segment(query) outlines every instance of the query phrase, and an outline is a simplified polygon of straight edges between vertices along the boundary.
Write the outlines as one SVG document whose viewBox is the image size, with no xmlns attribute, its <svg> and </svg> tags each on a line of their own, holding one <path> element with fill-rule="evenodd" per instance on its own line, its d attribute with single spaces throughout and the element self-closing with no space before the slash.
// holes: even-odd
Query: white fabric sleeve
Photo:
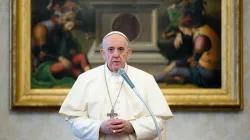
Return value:
<svg viewBox="0 0 250 140">
<path fill-rule="evenodd" d="M 156 82 L 153 77 L 154 76 L 144 76 L 147 78 L 146 83 L 144 86 L 145 88 L 145 99 L 148 105 L 151 109 L 155 116 L 159 129 L 160 133 L 163 129 L 165 124 L 165 121 L 173 116 L 173 115 L 169 107 L 167 102 L 162 93 L 161 90 Z M 144 106 L 144 110 L 145 112 L 146 110 L 147 114 L 146 116 L 144 111 L 144 117 L 141 117 L 137 119 L 133 120 L 130 121 L 135 131 L 137 139 L 140 140 L 152 140 L 158 136 L 158 135 L 153 119 Z M 151 86 L 146 86 L 149 85 Z"/>
<path fill-rule="evenodd" d="M 151 140 L 157 137 L 158 135 L 154 122 L 151 116 L 147 116 L 149 117 L 144 117 L 134 120 L 130 121 L 135 131 L 136 136 L 138 140 Z M 163 119 L 162 119 L 158 117 L 156 117 L 156 120 L 158 124 L 159 129 L 160 133 L 162 131 L 164 127 L 163 125 L 165 124 Z"/>
<path fill-rule="evenodd" d="M 88 99 L 87 91 L 88 89 L 88 85 L 89 81 L 85 79 L 90 79 L 84 74 L 80 75 L 74 84 L 64 101 L 61 107 L 59 113 L 64 116 L 65 116 L 65 119 L 70 126 L 72 131 L 75 136 L 83 140 L 98 140 L 99 138 L 99 130 L 101 123 L 101 121 L 93 119 L 88 118 L 88 110 L 87 106 L 86 99 Z"/>
<path fill-rule="evenodd" d="M 71 129 L 74 135 L 82 140 L 98 140 L 99 138 L 99 130 L 101 123 L 101 121 L 97 120 L 90 119 L 85 117 L 74 117 L 76 118 L 69 117 L 65 117 L 65 119 L 70 126 Z"/>
</svg>

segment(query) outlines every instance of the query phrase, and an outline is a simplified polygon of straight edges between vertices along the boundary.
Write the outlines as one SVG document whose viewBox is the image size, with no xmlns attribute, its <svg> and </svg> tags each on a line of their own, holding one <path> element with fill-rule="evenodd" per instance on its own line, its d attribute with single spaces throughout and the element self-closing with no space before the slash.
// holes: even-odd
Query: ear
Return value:
<svg viewBox="0 0 250 140">
<path fill-rule="evenodd" d="M 127 52 L 128 60 L 129 58 L 132 53 L 132 49 L 129 48 Z"/>
<path fill-rule="evenodd" d="M 104 48 L 100 48 L 100 53 L 102 56 L 105 61 L 105 53 L 103 49 Z"/>
</svg>

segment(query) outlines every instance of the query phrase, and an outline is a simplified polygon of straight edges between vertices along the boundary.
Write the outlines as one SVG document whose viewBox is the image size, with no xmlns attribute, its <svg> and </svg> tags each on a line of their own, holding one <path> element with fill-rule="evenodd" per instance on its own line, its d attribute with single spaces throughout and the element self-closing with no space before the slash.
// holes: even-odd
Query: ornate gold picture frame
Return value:
<svg viewBox="0 0 250 140">
<path fill-rule="evenodd" d="M 185 88 L 187 87 L 174 88 L 168 87 L 163 84 L 158 83 L 171 108 L 171 109 L 182 110 L 239 110 L 243 109 L 243 97 L 242 92 L 243 88 L 242 79 L 242 19 L 242 0 L 221 0 L 221 88 Z M 10 5 L 11 9 L 11 20 L 10 61 L 11 72 L 10 77 L 11 81 L 10 85 L 11 109 L 28 108 L 58 108 L 63 101 L 69 90 L 69 88 L 31 88 L 31 74 L 32 68 L 31 59 L 31 39 L 32 33 L 31 28 L 32 24 L 31 7 L 31 0 L 12 0 Z M 136 55 L 131 61 L 132 64 L 138 64 L 142 63 L 144 66 L 148 64 L 147 68 L 152 64 L 154 66 L 161 62 L 161 56 L 158 60 L 158 55 L 152 60 L 150 56 L 155 54 L 148 54 L 145 51 L 145 57 L 141 59 L 141 55 Z M 101 63 L 100 56 L 91 56 L 91 62 L 97 64 Z M 101 36 L 105 31 L 102 32 L 98 30 L 95 35 Z M 151 34 L 157 36 L 157 31 L 153 30 Z M 98 7 L 99 5 L 93 0 L 92 4 Z M 153 18 L 157 11 L 153 11 L 151 15 Z M 152 23 L 152 28 L 155 28 L 156 23 Z M 135 46 L 134 50 L 140 51 L 136 45 Z M 157 42 L 154 37 L 152 43 L 153 44 Z M 157 4 L 151 4 L 153 8 Z M 96 40 L 100 42 L 100 38 Z M 147 47 L 147 44 L 143 44 Z M 152 50 L 153 53 L 156 50 Z M 160 0 L 156 2 L 161 2 Z"/>
</svg>

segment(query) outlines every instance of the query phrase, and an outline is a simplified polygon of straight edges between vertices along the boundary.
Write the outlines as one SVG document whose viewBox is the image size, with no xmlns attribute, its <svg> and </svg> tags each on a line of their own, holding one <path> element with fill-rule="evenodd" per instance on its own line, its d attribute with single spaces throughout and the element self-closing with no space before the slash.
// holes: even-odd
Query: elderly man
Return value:
<svg viewBox="0 0 250 140">
<path fill-rule="evenodd" d="M 165 120 L 173 116 L 171 111 L 160 89 L 154 79 L 151 75 L 143 71 L 128 65 L 127 64 L 128 59 L 132 52 L 130 48 L 128 48 L 128 38 L 123 33 L 116 31 L 112 31 L 103 38 L 103 46 L 100 51 L 106 63 L 103 65 L 86 72 L 80 75 L 63 103 L 59 112 L 61 114 L 66 116 L 66 120 L 70 126 L 75 136 L 85 140 L 130 140 L 143 139 L 152 140 L 157 137 L 157 132 L 152 118 L 143 104 L 133 92 L 133 91 L 129 86 L 117 72 L 119 68 L 124 68 L 133 83 L 143 98 L 145 99 L 155 115 L 160 130 L 162 130 Z"/>
</svg>

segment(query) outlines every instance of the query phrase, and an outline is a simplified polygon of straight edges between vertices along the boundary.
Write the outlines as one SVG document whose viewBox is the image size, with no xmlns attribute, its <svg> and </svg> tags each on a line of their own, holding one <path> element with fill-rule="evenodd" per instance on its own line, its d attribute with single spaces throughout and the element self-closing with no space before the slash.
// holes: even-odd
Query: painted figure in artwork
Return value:
<svg viewBox="0 0 250 140">
<path fill-rule="evenodd" d="M 169 62 L 169 63 L 174 60 L 185 61 L 186 61 L 186 59 L 192 55 L 192 39 L 191 37 L 184 34 L 178 29 L 178 26 L 179 20 L 186 16 L 192 17 L 194 22 L 202 22 L 204 19 L 205 14 L 205 10 L 204 5 L 206 4 L 205 0 L 176 0 L 176 2 L 168 7 L 167 9 L 168 17 L 169 22 L 161 35 L 161 37 L 158 41 L 158 47 L 160 51 L 166 58 Z"/>
<path fill-rule="evenodd" d="M 179 29 L 184 35 L 192 36 L 193 40 L 193 55 L 187 59 L 189 66 L 184 66 L 177 61 L 172 61 L 164 70 L 164 74 L 155 78 L 159 81 L 165 81 L 168 83 L 192 83 L 199 87 L 211 88 L 216 87 L 221 87 L 221 53 L 220 40 L 218 35 L 209 25 L 205 24 L 198 24 L 190 17 L 184 17 L 179 23 Z"/>
<path fill-rule="evenodd" d="M 77 12 L 80 10 L 78 5 L 70 0 L 66 0 L 63 4 L 59 5 L 58 6 L 56 2 L 54 6 L 57 6 L 57 10 L 55 10 L 51 18 L 47 20 L 42 21 L 35 25 L 32 30 L 32 35 L 34 42 L 32 48 L 32 55 L 33 53 L 32 61 L 33 68 L 32 79 L 32 88 L 47 88 L 55 86 L 71 87 L 75 80 L 81 73 L 91 69 L 91 67 L 88 61 L 87 55 L 81 51 L 81 47 L 75 38 L 72 36 L 71 31 L 74 27 L 76 27 L 81 23 L 76 20 Z"/>
</svg>

